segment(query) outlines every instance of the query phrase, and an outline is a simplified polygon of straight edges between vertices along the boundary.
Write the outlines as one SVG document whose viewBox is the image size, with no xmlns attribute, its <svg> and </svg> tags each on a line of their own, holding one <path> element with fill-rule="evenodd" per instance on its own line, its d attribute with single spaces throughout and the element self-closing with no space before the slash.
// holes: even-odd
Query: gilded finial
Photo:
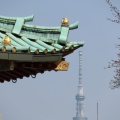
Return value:
<svg viewBox="0 0 120 120">
<path fill-rule="evenodd" d="M 2 39 L 2 43 L 4 44 L 11 45 L 11 41 L 9 36 L 4 36 L 6 37 Z"/>
<path fill-rule="evenodd" d="M 67 25 L 68 27 L 69 23 L 69 20 L 67 18 L 63 18 L 61 22 L 61 24 L 66 26 Z"/>
</svg>

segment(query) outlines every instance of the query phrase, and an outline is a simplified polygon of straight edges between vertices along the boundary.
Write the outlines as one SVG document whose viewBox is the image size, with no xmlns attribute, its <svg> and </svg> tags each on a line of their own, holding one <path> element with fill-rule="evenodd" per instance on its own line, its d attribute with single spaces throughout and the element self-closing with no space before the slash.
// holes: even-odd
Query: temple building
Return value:
<svg viewBox="0 0 120 120">
<path fill-rule="evenodd" d="M 8 17 L 0 16 L 0 82 L 4 84 L 4 81 L 11 81 L 16 82 L 18 77 L 20 80 L 24 77 L 31 77 L 35 78 L 38 73 L 44 73 L 44 71 L 49 71 L 53 70 L 56 71 L 63 70 L 67 71 L 69 64 L 69 62 L 65 61 L 65 56 L 69 55 L 70 54 L 75 50 L 84 45 L 84 42 L 76 42 L 72 41 L 72 42 L 68 41 L 68 38 L 69 30 L 72 30 L 78 28 L 78 22 L 76 22 L 72 24 L 70 24 L 67 18 L 63 18 L 59 27 L 52 27 L 38 26 L 27 24 L 25 23 L 28 22 L 33 21 L 34 15 L 26 17 Z"/>
</svg>

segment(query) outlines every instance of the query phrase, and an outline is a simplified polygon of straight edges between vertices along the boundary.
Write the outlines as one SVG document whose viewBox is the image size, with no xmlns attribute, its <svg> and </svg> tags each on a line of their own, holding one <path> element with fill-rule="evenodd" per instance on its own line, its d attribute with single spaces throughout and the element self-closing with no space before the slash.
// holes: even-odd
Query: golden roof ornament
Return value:
<svg viewBox="0 0 120 120">
<path fill-rule="evenodd" d="M 4 36 L 6 37 L 2 39 L 2 43 L 7 45 L 11 45 L 11 41 L 9 36 Z"/>
<path fill-rule="evenodd" d="M 69 20 L 67 18 L 63 18 L 61 22 L 62 25 L 68 26 L 69 24 Z"/>
</svg>

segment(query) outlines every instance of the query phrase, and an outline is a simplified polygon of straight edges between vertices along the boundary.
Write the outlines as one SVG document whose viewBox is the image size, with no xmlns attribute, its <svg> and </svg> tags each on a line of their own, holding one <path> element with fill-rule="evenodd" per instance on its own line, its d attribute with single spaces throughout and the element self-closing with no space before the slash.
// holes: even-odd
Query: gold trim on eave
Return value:
<svg viewBox="0 0 120 120">
<path fill-rule="evenodd" d="M 69 62 L 63 61 L 61 61 L 55 64 L 58 66 L 54 69 L 56 70 L 63 71 L 67 71 L 69 66 Z"/>
<path fill-rule="evenodd" d="M 11 41 L 9 36 L 4 36 L 6 37 L 2 39 L 2 43 L 4 44 L 11 45 Z"/>
</svg>

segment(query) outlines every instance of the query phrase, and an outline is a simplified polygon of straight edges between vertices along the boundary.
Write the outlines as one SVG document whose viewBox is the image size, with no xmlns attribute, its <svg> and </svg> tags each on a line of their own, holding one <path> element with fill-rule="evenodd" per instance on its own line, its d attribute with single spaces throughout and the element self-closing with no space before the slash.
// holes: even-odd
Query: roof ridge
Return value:
<svg viewBox="0 0 120 120">
<path fill-rule="evenodd" d="M 2 22 L 6 21 L 4 22 L 9 21 L 16 21 L 17 18 L 23 18 L 25 22 L 28 22 L 33 21 L 34 17 L 34 13 L 33 15 L 25 17 L 12 17 L 0 16 L 0 21 L 4 21 Z"/>
</svg>

